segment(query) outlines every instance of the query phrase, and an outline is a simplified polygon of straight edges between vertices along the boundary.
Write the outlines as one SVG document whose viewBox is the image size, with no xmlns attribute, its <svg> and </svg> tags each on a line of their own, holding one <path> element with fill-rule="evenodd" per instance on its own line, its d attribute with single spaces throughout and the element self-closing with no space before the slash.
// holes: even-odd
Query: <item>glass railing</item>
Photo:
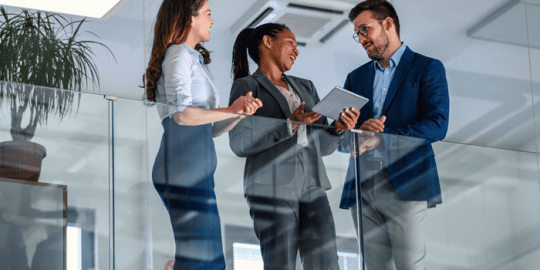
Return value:
<svg viewBox="0 0 540 270">
<path fill-rule="evenodd" d="M 4 238 L 9 236 L 4 226 L 9 222 L 7 215 L 20 214 L 21 219 L 26 221 L 19 225 L 22 236 L 17 238 L 18 242 L 2 247 L 2 265 L 7 266 L 10 259 L 15 259 L 17 255 L 10 256 L 9 250 L 18 247 L 26 251 L 26 264 L 22 264 L 15 268 L 0 268 L 5 269 L 37 269 L 49 265 L 50 269 L 65 269 L 57 268 L 55 252 L 66 253 L 66 261 L 67 269 L 109 269 L 113 242 L 111 236 L 111 173 L 109 161 L 111 146 L 109 130 L 109 102 L 101 95 L 74 92 L 43 87 L 4 82 L 0 82 L 1 92 L 0 124 L 1 158 L 0 177 L 38 180 L 37 184 L 19 184 L 23 190 L 31 190 L 31 194 L 2 188 L 0 191 L 2 203 L 0 210 L 1 215 L 0 243 L 7 243 Z M 65 211 L 65 223 L 58 222 L 53 226 L 56 214 L 42 209 L 49 209 L 55 205 L 61 206 L 57 211 Z M 28 197 L 30 205 L 28 210 L 14 206 L 17 202 L 7 198 Z M 65 188 L 67 196 L 56 197 L 59 188 Z M 68 238 L 57 236 L 58 227 Z M 9 207 L 23 212 L 9 213 Z M 72 268 L 74 264 L 79 268 Z"/>
<path fill-rule="evenodd" d="M 297 269 L 308 269 L 311 263 L 337 263 L 340 269 L 361 269 L 378 251 L 369 207 L 381 208 L 373 191 L 382 188 L 413 200 L 426 208 L 425 192 L 437 207 L 428 209 L 424 219 L 409 225 L 425 224 L 425 229 L 415 235 L 406 235 L 425 243 L 425 265 L 427 269 L 535 269 L 540 251 L 540 195 L 537 153 L 446 142 L 429 143 L 422 139 L 380 133 L 346 132 L 340 135 L 331 126 L 311 124 L 300 126 L 291 136 L 291 123 L 284 120 L 250 116 L 231 115 L 231 120 L 238 120 L 232 131 L 210 140 L 196 136 L 210 130 L 188 128 L 169 133 L 172 142 L 195 138 L 186 145 L 172 145 L 166 159 L 159 159 L 164 129 L 156 105 L 150 106 L 140 101 L 83 93 L 77 93 L 2 82 L 1 87 L 26 87 L 28 91 L 44 91 L 49 94 L 71 94 L 74 101 L 71 113 L 62 117 L 51 113 L 46 124 L 38 125 L 32 141 L 46 148 L 37 187 L 59 191 L 34 191 L 30 192 L 32 211 L 16 214 L 13 200 L 21 189 L 0 189 L 0 243 L 8 243 L 7 224 L 16 224 L 20 229 L 18 240 L 29 270 L 40 255 L 39 248 L 53 240 L 47 228 L 60 228 L 65 232 L 63 243 L 66 269 L 171 269 L 175 259 L 199 263 L 224 261 L 228 269 L 263 269 L 262 242 L 270 259 L 272 249 L 284 250 L 284 246 L 303 238 L 299 253 L 293 261 Z M 0 123 L 2 141 L 11 141 L 11 106 L 3 96 Z M 437 187 L 424 188 L 425 183 L 433 183 L 433 176 L 439 177 L 442 204 L 437 204 Z M 2 245 L 2 257 L 7 252 L 16 258 L 12 245 Z M 54 192 L 61 192 L 64 187 L 67 191 L 67 205 Z M 344 185 L 349 205 L 353 210 L 344 210 Z M 213 175 L 214 188 L 201 177 Z M 2 178 L 1 185 L 14 185 L 15 181 Z M 294 237 L 299 225 L 306 235 Z M 208 147 L 212 142 L 215 150 L 215 161 Z M 357 196 L 369 203 L 359 207 Z M 23 131 L 30 115 L 23 116 Z M 393 183 L 400 179 L 410 179 L 405 183 Z M 65 211 L 68 217 L 54 216 Z M 219 229 L 214 225 L 218 216 L 220 224 Z M 174 180 L 174 172 L 183 175 Z M 177 214 L 171 223 L 170 213 Z M 3 156 L 2 171 L 7 164 Z"/>
<path fill-rule="evenodd" d="M 298 245 L 299 237 L 294 232 L 302 230 L 313 235 L 310 240 L 305 240 L 299 256 L 295 247 L 291 261 L 301 269 L 300 257 L 309 252 L 304 262 L 315 261 L 339 265 L 341 269 L 358 269 L 359 261 L 357 239 L 350 213 L 338 208 L 350 154 L 336 152 L 339 143 L 348 140 L 349 133 L 338 134 L 332 126 L 310 124 L 298 128 L 305 136 L 292 135 L 289 129 L 290 121 L 254 116 L 229 115 L 232 119 L 214 124 L 225 126 L 232 123 L 234 127 L 231 131 L 213 139 L 213 143 L 202 136 L 211 136 L 207 127 L 179 127 L 170 119 L 166 120 L 167 129 L 178 129 L 167 133 L 168 157 L 163 157 L 162 149 L 164 128 L 157 112 L 158 105 L 147 106 L 142 102 L 119 99 L 115 103 L 115 125 L 115 142 L 138 142 L 115 147 L 115 156 L 127 160 L 115 160 L 115 168 L 121 162 L 129 172 L 124 176 L 116 174 L 116 183 L 125 187 L 116 189 L 116 206 L 122 205 L 130 211 L 116 211 L 117 232 L 116 239 L 116 265 L 121 268 L 130 268 L 147 262 L 133 260 L 133 254 L 142 254 L 136 260 L 150 258 L 153 269 L 163 269 L 171 265 L 175 259 L 184 263 L 182 269 L 199 269 L 192 264 L 208 262 L 213 265 L 220 265 L 220 255 L 216 251 L 216 246 L 222 246 L 223 256 L 227 269 L 262 269 L 263 262 L 260 242 L 279 245 Z M 218 212 L 222 245 L 204 238 L 201 234 L 211 232 Z M 214 167 L 213 180 L 215 189 L 206 177 Z M 258 226 L 260 236 L 266 237 L 259 241 L 254 224 Z M 119 221 L 132 228 L 119 228 Z M 315 268 L 325 269 L 329 267 L 324 264 Z M 213 146 L 217 160 L 212 159 Z M 170 221 L 169 213 L 177 215 Z M 152 170 L 156 175 L 152 184 Z M 122 252 L 120 246 L 126 247 Z"/>
</svg>

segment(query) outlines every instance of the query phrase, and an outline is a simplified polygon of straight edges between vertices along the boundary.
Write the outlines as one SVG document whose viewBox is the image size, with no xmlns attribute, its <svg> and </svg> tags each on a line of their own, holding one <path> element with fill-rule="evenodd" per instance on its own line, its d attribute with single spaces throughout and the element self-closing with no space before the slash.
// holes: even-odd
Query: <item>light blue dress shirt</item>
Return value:
<svg viewBox="0 0 540 270">
<path fill-rule="evenodd" d="M 374 61 L 375 76 L 373 88 L 373 98 L 375 115 L 374 116 L 375 119 L 379 119 L 382 115 L 382 111 L 389 87 L 401 58 L 405 50 L 406 46 L 405 44 L 402 44 L 391 57 L 389 66 L 385 68 L 382 68 L 378 61 Z M 373 153 L 373 158 L 382 158 L 382 154 L 376 149 Z"/>
<path fill-rule="evenodd" d="M 382 115 L 382 111 L 383 107 L 388 91 L 391 82 L 395 73 L 396 69 L 405 50 L 406 46 L 405 44 L 402 44 L 398 50 L 393 54 L 390 60 L 390 64 L 387 68 L 382 68 L 378 61 L 374 61 L 375 76 L 373 88 L 373 98 L 375 115 L 374 118 L 379 119 Z"/>
<path fill-rule="evenodd" d="M 167 104 L 167 106 L 158 105 L 158 112 L 162 120 L 174 114 L 175 112 L 182 111 L 187 107 L 191 105 L 206 109 L 213 109 L 219 106 L 220 99 L 219 94 L 214 84 L 212 75 L 203 61 L 202 55 L 184 43 L 179 45 L 171 45 L 166 51 L 164 59 L 162 63 L 162 74 L 157 84 L 157 93 L 156 102 Z"/>
</svg>

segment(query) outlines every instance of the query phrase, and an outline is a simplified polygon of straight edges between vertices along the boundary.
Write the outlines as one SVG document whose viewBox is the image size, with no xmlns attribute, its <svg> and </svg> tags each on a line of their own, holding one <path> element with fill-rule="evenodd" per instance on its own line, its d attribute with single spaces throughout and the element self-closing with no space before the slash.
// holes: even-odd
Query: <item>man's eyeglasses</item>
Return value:
<svg viewBox="0 0 540 270">
<path fill-rule="evenodd" d="M 363 25 L 359 27 L 358 32 L 355 32 L 353 35 L 353 39 L 357 42 L 359 43 L 359 36 L 365 37 L 369 34 L 368 30 L 370 26 L 371 25 L 373 24 L 381 21 L 385 19 L 381 19 L 373 22 L 366 25 Z"/>
</svg>

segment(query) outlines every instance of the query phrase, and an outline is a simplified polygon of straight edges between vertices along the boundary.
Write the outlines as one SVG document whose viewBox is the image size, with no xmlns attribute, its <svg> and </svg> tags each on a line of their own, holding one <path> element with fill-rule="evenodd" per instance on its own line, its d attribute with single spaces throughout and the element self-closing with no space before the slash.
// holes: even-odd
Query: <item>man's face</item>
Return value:
<svg viewBox="0 0 540 270">
<path fill-rule="evenodd" d="M 377 23 L 377 19 L 372 17 L 372 11 L 364 11 L 355 18 L 354 22 L 354 26 L 355 32 L 359 33 L 359 41 L 366 51 L 370 59 L 377 60 L 381 60 L 389 45 L 389 39 L 388 34 L 383 27 L 384 19 Z M 368 33 L 365 37 L 358 32 L 363 28 L 368 31 L 366 32 Z"/>
</svg>

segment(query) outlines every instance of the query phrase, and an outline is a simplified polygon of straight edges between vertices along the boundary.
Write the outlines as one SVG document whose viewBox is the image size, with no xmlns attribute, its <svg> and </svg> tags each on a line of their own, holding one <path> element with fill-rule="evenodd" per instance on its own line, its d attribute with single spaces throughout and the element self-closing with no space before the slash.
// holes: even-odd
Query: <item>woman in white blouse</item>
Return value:
<svg viewBox="0 0 540 270">
<path fill-rule="evenodd" d="M 210 29 L 214 22 L 210 16 L 210 8 L 207 0 L 164 0 L 157 15 L 151 59 L 145 75 L 146 99 L 165 105 L 158 105 L 158 110 L 164 130 L 160 148 L 153 167 L 152 176 L 155 187 L 169 212 L 175 238 L 176 248 L 174 269 L 225 269 L 221 237 L 220 221 L 216 204 L 213 175 L 216 169 L 217 161 L 214 145 L 212 138 L 231 129 L 240 118 L 235 114 L 252 114 L 263 105 L 260 100 L 252 97 L 250 93 L 238 98 L 228 108 L 219 108 L 219 95 L 206 64 L 210 63 L 209 52 L 199 43 L 210 41 Z"/>
</svg>

